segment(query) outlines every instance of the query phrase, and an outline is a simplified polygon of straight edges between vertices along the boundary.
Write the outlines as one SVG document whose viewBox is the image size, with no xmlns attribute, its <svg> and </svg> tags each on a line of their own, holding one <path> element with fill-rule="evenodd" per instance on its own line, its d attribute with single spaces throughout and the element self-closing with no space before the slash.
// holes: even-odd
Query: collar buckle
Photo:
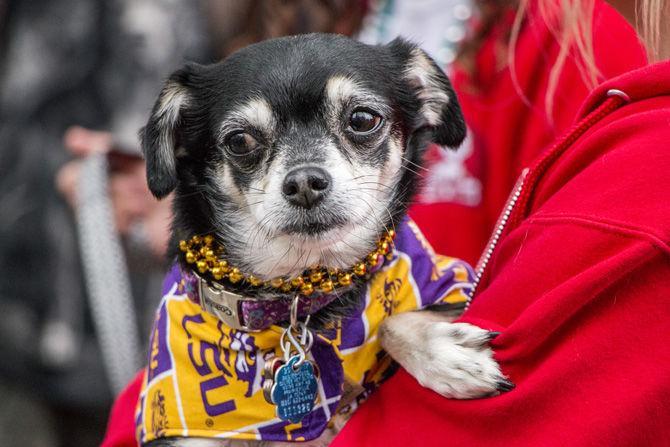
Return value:
<svg viewBox="0 0 670 447">
<path fill-rule="evenodd" d="M 249 332 L 258 332 L 259 329 L 248 327 L 243 320 L 240 304 L 243 301 L 249 301 L 250 298 L 228 291 L 215 284 L 211 285 L 197 274 L 198 282 L 198 290 L 200 299 L 200 303 L 204 310 L 220 319 L 223 323 L 232 328 L 237 330 Z"/>
</svg>

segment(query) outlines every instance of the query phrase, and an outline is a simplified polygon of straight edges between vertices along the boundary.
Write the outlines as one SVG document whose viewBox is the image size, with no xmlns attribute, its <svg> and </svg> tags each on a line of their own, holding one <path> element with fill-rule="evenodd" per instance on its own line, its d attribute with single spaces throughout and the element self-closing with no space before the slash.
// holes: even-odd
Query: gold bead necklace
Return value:
<svg viewBox="0 0 670 447">
<path fill-rule="evenodd" d="M 208 274 L 216 281 L 226 280 L 233 284 L 242 284 L 256 288 L 265 288 L 283 292 L 298 292 L 307 296 L 316 291 L 324 293 L 329 293 L 338 288 L 350 286 L 355 277 L 364 277 L 382 262 L 384 257 L 391 260 L 392 254 L 393 240 L 396 234 L 394 230 L 388 230 L 378 241 L 375 249 L 362 260 L 354 264 L 351 268 L 343 270 L 318 266 L 305 270 L 302 274 L 291 278 L 282 276 L 273 278 L 269 280 L 263 280 L 253 275 L 242 273 L 238 267 L 230 265 L 228 261 L 222 258 L 225 248 L 216 242 L 212 235 L 194 236 L 187 240 L 180 240 L 179 247 L 187 264 L 193 264 L 200 274 Z"/>
</svg>

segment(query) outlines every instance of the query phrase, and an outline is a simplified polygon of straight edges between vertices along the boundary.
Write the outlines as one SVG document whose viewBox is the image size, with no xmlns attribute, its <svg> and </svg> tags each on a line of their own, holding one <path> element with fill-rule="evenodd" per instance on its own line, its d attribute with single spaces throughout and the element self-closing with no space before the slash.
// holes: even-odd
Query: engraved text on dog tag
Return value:
<svg viewBox="0 0 670 447">
<path fill-rule="evenodd" d="M 295 366 L 301 356 L 295 355 L 289 359 L 287 363 L 279 367 L 276 372 L 271 395 L 273 403 L 277 406 L 277 414 L 280 419 L 294 423 L 300 422 L 304 417 L 310 413 L 314 406 L 317 394 L 317 377 L 315 371 L 314 365 L 308 360 L 303 361 L 299 366 Z"/>
</svg>

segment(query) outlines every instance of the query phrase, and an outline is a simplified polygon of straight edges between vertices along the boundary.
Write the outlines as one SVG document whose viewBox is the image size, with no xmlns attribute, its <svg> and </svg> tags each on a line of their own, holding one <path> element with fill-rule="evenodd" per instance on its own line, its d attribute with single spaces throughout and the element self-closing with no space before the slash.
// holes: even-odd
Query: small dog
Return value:
<svg viewBox="0 0 670 447">
<path fill-rule="evenodd" d="M 157 316 L 148 375 L 140 403 L 139 439 L 152 447 L 170 445 L 257 445 L 258 441 L 314 440 L 312 445 L 326 445 L 340 425 L 331 410 L 354 407 L 367 393 L 368 382 L 350 377 L 351 371 L 321 360 L 327 346 L 333 346 L 342 362 L 353 352 L 366 363 L 363 376 L 387 376 L 392 372 L 386 351 L 424 386 L 450 398 L 474 398 L 493 394 L 512 387 L 500 372 L 487 343 L 495 334 L 464 323 L 450 323 L 446 314 L 433 311 L 400 312 L 425 307 L 426 303 L 401 304 L 398 295 L 419 296 L 424 283 L 441 283 L 439 294 L 467 293 L 471 273 L 461 262 L 438 259 L 404 215 L 417 187 L 424 149 L 431 142 L 456 149 L 465 137 L 465 127 L 457 99 L 445 74 L 422 50 L 401 38 L 382 46 L 369 46 L 341 36 L 316 34 L 270 40 L 244 48 L 220 63 L 208 67 L 190 63 L 170 76 L 141 135 L 149 188 L 160 199 L 174 191 L 173 256 L 180 259 L 173 285 Z M 309 320 L 299 335 L 316 339 L 311 353 L 305 352 L 300 362 L 313 364 L 318 383 L 333 379 L 347 390 L 329 410 L 328 390 L 319 389 L 323 421 L 308 412 L 277 426 L 287 438 L 268 436 L 260 424 L 215 435 L 227 439 L 203 440 L 207 427 L 217 428 L 217 417 L 245 418 L 244 401 L 231 399 L 223 385 L 244 379 L 240 392 L 250 400 L 260 391 L 262 379 L 279 380 L 271 366 L 269 376 L 260 372 L 290 345 L 270 328 L 255 336 L 249 322 L 252 314 L 259 328 L 287 326 L 289 302 L 295 305 L 291 326 L 297 317 Z M 374 323 L 369 314 L 361 318 L 362 331 L 380 350 L 344 349 L 349 315 L 367 312 L 375 299 L 374 288 L 379 287 L 381 318 Z M 174 350 L 181 349 L 196 379 L 178 376 Z M 242 297 L 255 303 L 243 320 L 241 302 L 208 301 L 210 296 Z M 257 310 L 268 302 L 283 303 L 284 309 L 274 319 Z M 430 273 L 405 272 L 427 260 L 431 261 Z M 149 394 L 145 388 L 162 380 L 169 385 Z M 180 348 L 165 348 L 181 332 Z M 290 430 L 314 424 L 317 432 Z M 248 411 L 265 411 L 256 399 Z M 413 275 L 411 282 L 392 277 L 396 275 Z M 447 270 L 453 277 L 448 284 L 441 280 Z M 196 380 L 193 400 L 186 390 Z M 405 249 L 409 240 L 421 249 Z M 168 400 L 178 401 L 173 414 Z M 289 347 L 286 359 L 298 352 Z M 419 251 L 424 260 L 411 258 Z M 195 295 L 194 301 L 180 298 Z"/>
</svg>

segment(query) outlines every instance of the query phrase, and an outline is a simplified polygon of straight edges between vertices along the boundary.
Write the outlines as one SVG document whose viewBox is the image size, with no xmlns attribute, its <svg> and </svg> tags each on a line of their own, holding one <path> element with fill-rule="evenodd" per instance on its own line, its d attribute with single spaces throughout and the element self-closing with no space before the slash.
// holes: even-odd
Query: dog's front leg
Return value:
<svg viewBox="0 0 670 447">
<path fill-rule="evenodd" d="M 512 389 L 513 384 L 503 376 L 488 344 L 497 334 L 466 323 L 452 323 L 450 318 L 441 312 L 427 311 L 412 311 L 391 316 L 383 322 L 379 332 L 382 347 L 422 385 L 446 397 L 464 399 L 488 396 Z"/>
</svg>

